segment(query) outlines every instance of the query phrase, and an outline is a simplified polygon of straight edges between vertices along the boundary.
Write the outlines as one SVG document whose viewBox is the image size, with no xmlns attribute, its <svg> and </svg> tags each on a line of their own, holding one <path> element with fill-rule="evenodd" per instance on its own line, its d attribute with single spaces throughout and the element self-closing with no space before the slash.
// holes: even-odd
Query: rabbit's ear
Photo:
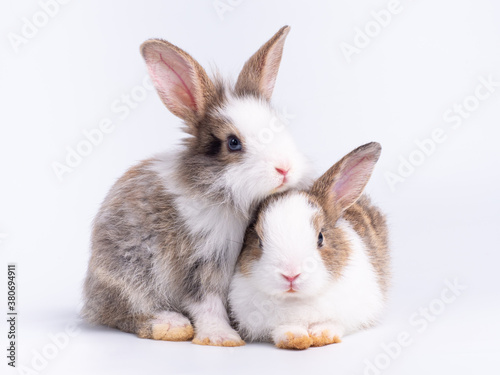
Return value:
<svg viewBox="0 0 500 375">
<path fill-rule="evenodd" d="M 345 156 L 316 181 L 311 190 L 311 194 L 318 198 L 323 207 L 332 214 L 340 215 L 345 210 L 358 200 L 372 173 L 375 165 L 381 153 L 381 147 L 379 143 L 373 142 L 359 147 Z"/>
<path fill-rule="evenodd" d="M 157 39 L 152 39 L 145 42 L 141 45 L 141 53 L 146 62 L 149 74 L 158 93 L 162 101 L 171 112 L 182 119 L 192 123 L 202 117 L 205 113 L 208 99 L 215 94 L 215 89 L 213 84 L 202 67 L 186 52 L 166 41 Z"/>
<path fill-rule="evenodd" d="M 271 98 L 280 64 L 284 45 L 286 37 L 290 30 L 290 26 L 284 26 L 246 62 L 238 78 L 235 88 L 236 93 L 243 95 L 248 94 L 255 94 L 263 96 L 267 101 Z"/>
</svg>

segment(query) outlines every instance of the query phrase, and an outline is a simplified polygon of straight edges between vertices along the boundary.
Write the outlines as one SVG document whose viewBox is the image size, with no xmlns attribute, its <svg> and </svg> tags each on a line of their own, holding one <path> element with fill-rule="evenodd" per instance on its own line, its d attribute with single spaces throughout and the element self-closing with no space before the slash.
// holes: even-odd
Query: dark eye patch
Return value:
<svg viewBox="0 0 500 375">
<path fill-rule="evenodd" d="M 207 145 L 206 147 L 205 154 L 208 156 L 215 156 L 219 154 L 222 146 L 222 141 L 213 134 L 210 134 L 211 139 Z"/>
</svg>

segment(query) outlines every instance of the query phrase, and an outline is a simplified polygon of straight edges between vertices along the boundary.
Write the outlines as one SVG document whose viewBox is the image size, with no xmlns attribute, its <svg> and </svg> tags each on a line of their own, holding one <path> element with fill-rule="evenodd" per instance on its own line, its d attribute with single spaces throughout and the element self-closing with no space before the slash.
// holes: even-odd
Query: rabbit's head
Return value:
<svg viewBox="0 0 500 375">
<path fill-rule="evenodd" d="M 319 294 L 341 275 L 348 262 L 353 243 L 346 233 L 336 225 L 342 218 L 342 213 L 357 201 L 369 179 L 381 151 L 380 144 L 373 142 L 360 147 L 345 156 L 316 181 L 310 191 L 290 191 L 268 197 L 262 202 L 257 211 L 255 220 L 248 228 L 238 264 L 239 277 L 247 278 L 258 290 L 271 296 L 287 298 L 306 298 Z M 354 230 L 368 230 L 363 223 L 359 222 Z"/>
<path fill-rule="evenodd" d="M 210 78 L 202 67 L 186 52 L 163 40 L 148 40 L 142 45 L 141 50 L 153 82 L 162 101 L 172 113 L 184 120 L 185 130 L 190 136 L 184 140 L 184 150 L 177 161 L 177 176 L 189 193 L 222 202 L 230 203 L 247 214 L 260 201 L 272 193 L 284 191 L 291 188 L 306 188 L 309 184 L 307 161 L 298 150 L 280 113 L 273 108 L 270 101 L 281 59 L 285 39 L 290 29 L 285 25 L 246 62 L 234 86 L 228 85 L 218 77 Z"/>
</svg>

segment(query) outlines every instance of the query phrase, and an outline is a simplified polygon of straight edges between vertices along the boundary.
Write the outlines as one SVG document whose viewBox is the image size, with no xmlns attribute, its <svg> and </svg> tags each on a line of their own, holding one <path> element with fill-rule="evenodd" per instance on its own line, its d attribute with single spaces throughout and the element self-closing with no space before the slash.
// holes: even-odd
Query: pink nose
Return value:
<svg viewBox="0 0 500 375">
<path fill-rule="evenodd" d="M 287 175 L 289 171 L 288 169 L 284 169 L 276 167 L 277 168 L 275 168 L 278 173 L 284 176 L 286 176 Z"/>
<path fill-rule="evenodd" d="M 297 279 L 300 275 L 301 274 L 297 274 L 293 276 L 290 276 L 283 274 L 282 275 L 285 279 L 291 283 Z"/>
</svg>

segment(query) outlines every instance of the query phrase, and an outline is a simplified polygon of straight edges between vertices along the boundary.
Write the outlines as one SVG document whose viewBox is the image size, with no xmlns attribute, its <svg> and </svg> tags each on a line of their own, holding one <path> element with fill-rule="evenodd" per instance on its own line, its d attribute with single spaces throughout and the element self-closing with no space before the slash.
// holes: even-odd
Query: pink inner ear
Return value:
<svg viewBox="0 0 500 375">
<path fill-rule="evenodd" d="M 261 82 L 261 90 L 265 93 L 266 97 L 271 98 L 274 88 L 279 68 L 279 64 L 281 55 L 277 54 L 272 50 L 269 57 L 268 55 L 268 61 L 263 70 L 263 74 Z"/>
<path fill-rule="evenodd" d="M 349 206 L 357 200 L 361 194 L 371 174 L 375 163 L 373 159 L 365 156 L 347 165 L 340 173 L 337 180 L 333 183 L 333 191 L 336 199 L 340 202 L 342 206 Z"/>
<path fill-rule="evenodd" d="M 287 32 L 271 49 L 268 54 L 267 59 L 263 67 L 262 76 L 260 84 L 260 88 L 262 92 L 264 92 L 267 98 L 270 99 L 272 95 L 280 65 L 283 49 L 283 45 L 286 35 L 289 33 Z"/>
<path fill-rule="evenodd" d="M 189 68 L 186 67 L 185 71 L 182 71 L 182 65 L 180 68 L 179 73 L 175 71 L 173 67 L 166 62 L 163 58 L 162 54 L 160 54 L 160 59 L 163 64 L 172 72 L 179 81 L 181 83 L 182 87 L 178 85 L 176 92 L 181 95 L 185 92 L 189 99 L 191 105 L 189 106 L 196 110 L 197 108 L 196 102 L 192 92 L 185 81 L 180 73 L 189 78 L 190 73 Z"/>
<path fill-rule="evenodd" d="M 195 97 L 195 88 L 193 82 L 193 72 L 189 63 L 175 52 L 169 53 L 170 51 L 157 52 L 156 58 L 149 61 L 150 73 L 162 99 L 169 108 L 176 114 L 183 111 L 182 107 L 186 107 L 195 113 L 199 109 Z"/>
<path fill-rule="evenodd" d="M 358 162 L 350 166 L 342 172 L 342 173 L 339 180 L 335 183 L 334 187 L 334 191 L 338 193 L 343 192 L 344 190 L 349 188 L 348 183 L 355 174 L 354 172 L 359 165 L 364 162 L 367 158 L 361 158 Z"/>
</svg>

